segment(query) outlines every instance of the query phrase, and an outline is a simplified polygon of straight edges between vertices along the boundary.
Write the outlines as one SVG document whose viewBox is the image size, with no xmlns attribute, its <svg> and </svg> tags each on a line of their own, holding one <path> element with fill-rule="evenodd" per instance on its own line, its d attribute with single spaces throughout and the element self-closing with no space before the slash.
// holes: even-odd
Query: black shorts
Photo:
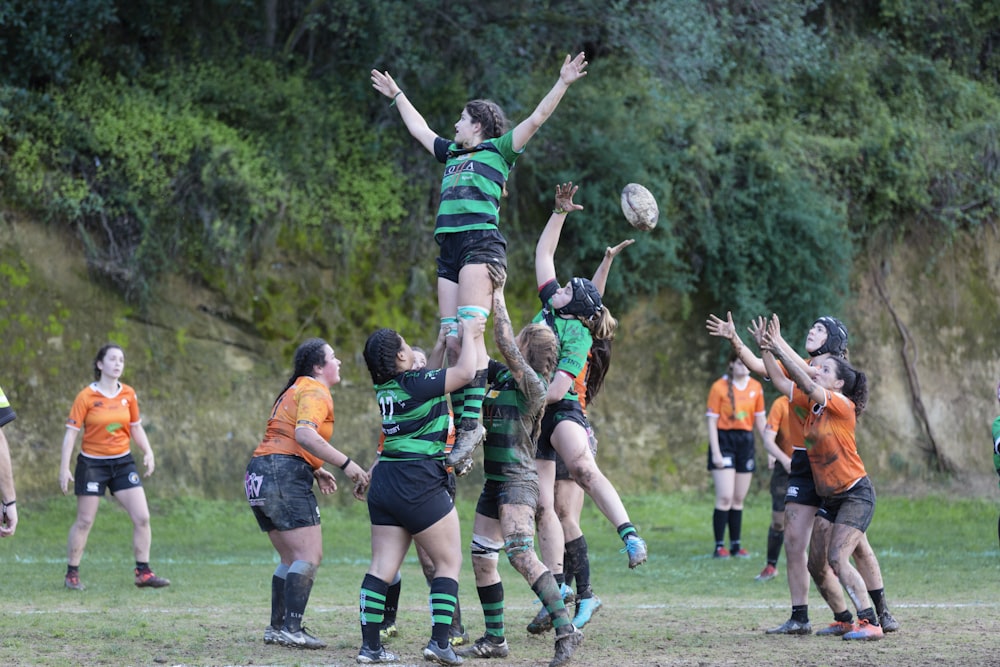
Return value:
<svg viewBox="0 0 1000 667">
<path fill-rule="evenodd" d="M 506 240 L 498 229 L 490 229 L 438 234 L 435 238 L 439 245 L 440 255 L 437 259 L 437 276 L 455 283 L 459 283 L 459 272 L 465 265 L 486 264 L 498 264 L 507 269 Z"/>
<path fill-rule="evenodd" d="M 823 502 L 816 516 L 827 520 L 834 524 L 841 524 L 853 527 L 864 533 L 872 522 L 874 515 L 876 498 L 874 488 L 869 479 L 866 475 L 852 487 L 843 493 L 823 498 Z"/>
<path fill-rule="evenodd" d="M 726 430 L 718 429 L 718 437 L 720 452 L 725 461 L 722 469 L 734 469 L 738 473 L 752 473 L 755 469 L 755 452 L 753 431 L 733 430 Z M 711 449 L 709 448 L 707 459 L 707 467 L 709 471 L 720 470 L 713 465 Z"/>
<path fill-rule="evenodd" d="M 455 478 L 447 473 L 443 461 L 432 459 L 411 461 L 381 461 L 374 469 L 367 497 L 371 525 L 401 526 L 411 535 L 418 534 L 444 517 L 454 508 Z"/>
<path fill-rule="evenodd" d="M 536 510 L 538 505 L 539 487 L 536 479 L 521 481 L 508 481 L 486 480 L 484 487 L 477 502 L 476 513 L 495 520 L 500 520 L 499 509 L 501 505 L 524 505 Z"/>
<path fill-rule="evenodd" d="M 549 404 L 546 408 L 542 420 L 536 451 L 536 459 L 555 461 L 558 455 L 551 442 L 551 436 L 557 425 L 563 421 L 567 420 L 577 423 L 586 431 L 590 431 L 590 426 L 579 402 L 568 399 L 563 399 L 555 403 Z"/>
<path fill-rule="evenodd" d="M 818 507 L 822 504 L 822 500 L 816 491 L 815 484 L 806 450 L 797 448 L 792 451 L 791 470 L 788 482 L 785 503 L 793 503 L 807 506 Z"/>
<path fill-rule="evenodd" d="M 785 508 L 786 498 L 789 482 L 789 474 L 781 464 L 776 461 L 772 472 L 770 483 L 770 490 L 772 502 L 772 512 L 783 512 Z"/>
<path fill-rule="evenodd" d="M 128 453 L 120 457 L 109 459 L 100 459 L 87 456 L 82 454 L 78 454 L 74 475 L 74 492 L 76 496 L 103 496 L 106 488 L 113 495 L 118 491 L 142 487 L 141 478 L 132 454 Z"/>
<path fill-rule="evenodd" d="M 557 452 L 555 460 L 556 468 L 555 479 L 558 481 L 571 480 L 572 477 L 568 468 L 562 458 Z M 592 426 L 588 422 L 587 429 L 588 439 L 591 453 L 596 459 L 597 449 L 597 440 L 593 430 Z"/>
<path fill-rule="evenodd" d="M 270 454 L 251 458 L 245 473 L 245 492 L 248 502 L 260 528 L 264 532 L 289 530 L 297 528 L 320 525 L 320 514 L 317 500 L 312 489 L 314 480 L 312 467 L 301 457 L 283 454 Z"/>
</svg>

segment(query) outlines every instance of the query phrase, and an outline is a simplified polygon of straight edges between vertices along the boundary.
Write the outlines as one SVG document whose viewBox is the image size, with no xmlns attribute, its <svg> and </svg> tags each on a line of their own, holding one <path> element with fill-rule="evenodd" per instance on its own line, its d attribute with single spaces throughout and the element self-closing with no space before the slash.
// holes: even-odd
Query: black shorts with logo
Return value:
<svg viewBox="0 0 1000 667">
<path fill-rule="evenodd" d="M 143 487 L 132 453 L 128 453 L 119 457 L 108 459 L 93 458 L 82 454 L 78 454 L 74 475 L 74 491 L 76 496 L 103 496 L 106 488 L 113 495 L 118 491 Z"/>
<path fill-rule="evenodd" d="M 752 473 L 755 469 L 755 449 L 753 431 L 737 430 L 728 430 L 718 429 L 718 441 L 721 455 L 726 462 L 721 469 L 734 469 L 738 473 Z M 708 471 L 719 470 L 713 465 L 711 449 L 709 448 L 707 459 L 707 467 Z"/>
<path fill-rule="evenodd" d="M 313 488 L 314 477 L 312 467 L 301 457 L 284 454 L 269 454 L 252 458 L 248 464 L 245 475 L 245 491 L 248 502 L 261 530 L 267 533 L 273 530 L 285 531 L 297 528 L 320 525 L 320 512 Z"/>
<path fill-rule="evenodd" d="M 818 507 L 822 504 L 822 500 L 816 491 L 815 483 L 809 462 L 806 449 L 795 448 L 791 458 L 790 472 L 785 500 L 785 504 L 792 503 L 814 507 Z"/>
</svg>

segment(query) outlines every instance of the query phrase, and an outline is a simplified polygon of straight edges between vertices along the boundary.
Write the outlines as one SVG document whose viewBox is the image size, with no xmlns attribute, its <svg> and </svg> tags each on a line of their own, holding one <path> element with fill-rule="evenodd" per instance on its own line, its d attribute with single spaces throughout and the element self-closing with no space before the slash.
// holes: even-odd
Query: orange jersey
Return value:
<svg viewBox="0 0 1000 667">
<path fill-rule="evenodd" d="M 307 376 L 301 376 L 284 392 L 276 403 L 269 419 L 263 439 L 254 452 L 253 457 L 271 454 L 283 454 L 301 457 L 315 470 L 322 466 L 323 460 L 310 453 L 298 443 L 295 437 L 295 430 L 299 427 L 313 428 L 327 443 L 332 436 L 334 427 L 334 405 L 330 389 L 314 378 Z"/>
<path fill-rule="evenodd" d="M 775 441 L 778 446 L 786 455 L 791 456 L 794 448 L 804 448 L 804 428 L 809 409 L 801 406 L 791 407 L 787 396 L 780 396 L 773 402 L 767 418 L 766 429 L 776 433 Z"/>
<path fill-rule="evenodd" d="M 842 394 L 824 390 L 826 397 L 825 405 L 811 402 L 808 396 L 796 387 L 790 405 L 811 406 L 805 427 L 805 443 L 818 495 L 825 498 L 846 491 L 856 482 L 867 474 L 863 463 L 857 451 L 855 435 L 856 419 L 854 403 Z"/>
<path fill-rule="evenodd" d="M 718 416 L 718 422 L 717 426 L 719 430 L 736 430 L 753 431 L 755 416 L 765 414 L 765 405 L 762 385 L 755 379 L 749 378 L 745 387 L 741 390 L 736 385 L 732 385 L 732 399 L 730 399 L 730 384 L 727 378 L 723 377 L 713 383 L 709 393 L 707 409 L 707 416 Z"/>
<path fill-rule="evenodd" d="M 589 354 L 588 358 L 581 373 L 574 377 L 573 387 L 577 394 L 582 408 L 586 413 L 587 385 L 586 381 L 589 364 Z"/>
<path fill-rule="evenodd" d="M 89 385 L 79 392 L 73 403 L 66 424 L 67 428 L 84 432 L 81 450 L 85 455 L 96 458 L 113 458 L 125 455 L 130 451 L 131 427 L 141 423 L 138 401 L 134 389 L 127 385 L 120 383 L 118 392 L 113 396 L 107 396 L 99 390 L 96 382 Z"/>
</svg>

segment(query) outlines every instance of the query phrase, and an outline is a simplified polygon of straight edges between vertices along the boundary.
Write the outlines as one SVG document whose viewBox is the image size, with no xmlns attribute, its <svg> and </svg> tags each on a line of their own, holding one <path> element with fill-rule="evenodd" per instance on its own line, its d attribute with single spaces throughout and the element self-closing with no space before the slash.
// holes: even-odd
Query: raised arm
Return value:
<svg viewBox="0 0 1000 667">
<path fill-rule="evenodd" d="M 427 358 L 427 369 L 436 369 L 444 367 L 444 357 L 446 349 L 446 335 L 449 330 L 449 326 L 441 326 L 438 332 L 438 336 L 434 346 Z"/>
<path fill-rule="evenodd" d="M 494 341 L 501 352 L 511 373 L 518 384 L 529 374 L 534 375 L 517 346 L 513 329 L 507 309 L 503 290 L 506 278 L 506 271 L 500 265 L 490 264 L 488 270 L 494 286 L 493 295 Z"/>
<path fill-rule="evenodd" d="M 588 63 L 582 51 L 571 60 L 567 53 L 560 71 L 560 76 L 556 83 L 527 118 L 516 126 L 513 131 L 513 150 L 520 152 L 531 138 L 555 110 L 569 86 L 587 74 L 586 69 Z"/>
<path fill-rule="evenodd" d="M 536 244 L 535 260 L 536 278 L 539 287 L 547 282 L 556 278 L 554 259 L 562 228 L 568 212 L 582 210 L 583 206 L 573 203 L 572 198 L 579 188 L 570 182 L 556 185 L 555 203 L 554 209 Z"/>
<path fill-rule="evenodd" d="M 474 377 L 476 372 L 477 350 L 476 343 L 483 335 L 486 320 L 483 316 L 479 315 L 470 319 L 459 319 L 459 333 L 461 340 L 461 350 L 456 363 L 445 371 L 445 393 L 451 393 L 467 385 Z"/>
<path fill-rule="evenodd" d="M 765 352 L 765 364 L 767 364 L 766 357 L 770 354 L 776 360 L 782 362 L 788 375 L 787 379 L 778 369 L 775 362 L 775 373 L 771 375 L 772 381 L 778 389 L 787 395 L 791 394 L 791 387 L 784 384 L 788 382 L 793 383 L 813 401 L 817 403 L 826 403 L 826 391 L 814 381 L 808 367 L 780 335 L 780 323 L 776 315 L 771 319 L 761 341 L 762 348 Z"/>
<path fill-rule="evenodd" d="M 623 241 L 615 246 L 606 248 L 603 259 L 594 274 L 592 281 L 603 298 L 605 292 L 607 279 L 609 275 L 611 266 L 615 257 L 619 253 L 625 248 L 634 243 L 634 239 L 628 239 Z"/>
<path fill-rule="evenodd" d="M 762 359 L 756 356 L 743 342 L 736 331 L 731 312 L 727 312 L 727 317 L 725 321 L 710 313 L 706 323 L 706 327 L 710 335 L 728 339 L 733 350 L 750 371 L 759 375 L 767 375 Z"/>
<path fill-rule="evenodd" d="M 411 135 L 430 153 L 434 155 L 434 143 L 437 135 L 428 125 L 424 118 L 401 90 L 387 71 L 383 72 L 373 69 L 371 73 L 372 87 L 392 101 L 389 103 L 397 108 L 403 121 Z"/>
</svg>

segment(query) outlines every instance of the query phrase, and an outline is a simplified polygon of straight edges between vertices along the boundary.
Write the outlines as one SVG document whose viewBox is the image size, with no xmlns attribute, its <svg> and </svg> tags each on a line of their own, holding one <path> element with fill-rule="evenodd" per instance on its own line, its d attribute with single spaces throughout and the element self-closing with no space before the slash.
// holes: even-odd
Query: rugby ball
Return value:
<svg viewBox="0 0 1000 667">
<path fill-rule="evenodd" d="M 649 231 L 655 228 L 658 221 L 659 211 L 657 203 L 651 192 L 641 184 L 635 183 L 628 183 L 621 192 L 621 208 L 626 219 L 631 226 L 641 231 Z"/>
</svg>

